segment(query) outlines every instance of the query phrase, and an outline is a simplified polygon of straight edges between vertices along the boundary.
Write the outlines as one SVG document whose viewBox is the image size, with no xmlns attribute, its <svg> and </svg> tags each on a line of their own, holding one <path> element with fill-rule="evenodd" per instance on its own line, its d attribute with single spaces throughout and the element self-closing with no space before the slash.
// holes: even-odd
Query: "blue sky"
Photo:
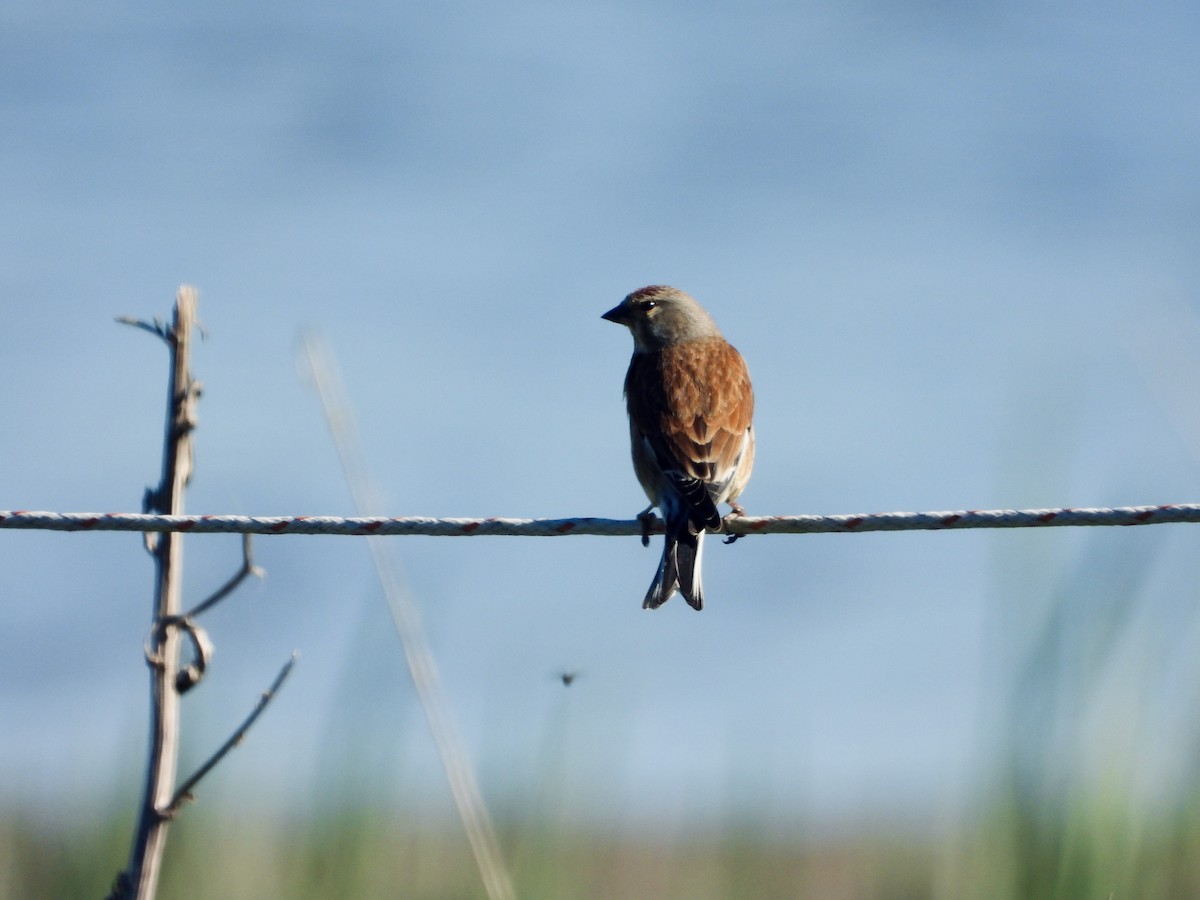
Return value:
<svg viewBox="0 0 1200 900">
<path fill-rule="evenodd" d="M 969 10 L 922 4 L 357 4 L 309 5 L 8 4 L 0 12 L 0 287 L 5 323 L 0 333 L 0 508 L 134 511 L 159 469 L 166 353 L 147 335 L 113 324 L 114 315 L 167 316 L 178 283 L 198 284 L 207 332 L 192 366 L 204 384 L 190 512 L 347 515 L 353 511 L 316 403 L 294 365 L 299 330 L 317 330 L 337 355 L 385 509 L 398 515 L 630 516 L 645 504 L 630 467 L 620 389 L 631 341 L 598 315 L 644 283 L 673 283 L 697 296 L 748 360 L 758 395 L 759 462 L 743 501 L 751 513 L 802 513 L 1195 501 L 1195 412 L 1186 401 L 1197 361 L 1200 212 L 1200 14 L 1188 4 L 1112 2 L 1085 10 L 1016 4 Z M 1016 726 L 1005 703 L 1057 597 L 1076 597 L 1082 640 L 1059 649 L 1088 674 L 1081 720 L 1153 724 L 1121 759 L 1149 771 L 1150 795 L 1185 776 L 1174 751 L 1194 727 L 1193 530 L 1176 526 L 1131 530 L 753 538 L 706 554 L 707 609 L 639 609 L 658 555 L 628 538 L 396 540 L 459 722 L 489 797 L 517 804 L 535 788 L 546 735 L 563 726 L 564 795 L 573 813 L 680 825 L 747 803 L 768 819 L 870 819 L 880 809 L 954 819 L 992 778 L 996 734 Z M 184 704 L 192 759 L 221 740 L 294 648 L 303 659 L 278 703 L 207 789 L 233 803 L 250 789 L 282 802 L 324 802 L 322 773 L 349 760 L 410 803 L 448 804 L 364 548 L 356 539 L 286 537 L 257 542 L 267 579 L 225 603 L 207 621 L 218 650 L 209 682 Z M 151 565 L 135 536 L 3 532 L 0 553 L 0 799 L 88 793 L 105 799 L 141 771 Z M 217 586 L 237 565 L 236 537 L 191 537 L 185 579 L 194 598 Z M 1089 596 L 1127 609 L 1114 652 L 1088 669 Z M 584 671 L 564 701 L 555 670 Z M 1074 731 L 1050 748 L 1077 759 Z"/>
</svg>

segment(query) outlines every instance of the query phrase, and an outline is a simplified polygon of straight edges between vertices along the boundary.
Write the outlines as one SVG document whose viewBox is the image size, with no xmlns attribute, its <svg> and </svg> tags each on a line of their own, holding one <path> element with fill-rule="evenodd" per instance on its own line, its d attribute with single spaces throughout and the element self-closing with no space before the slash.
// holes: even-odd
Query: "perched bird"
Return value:
<svg viewBox="0 0 1200 900">
<path fill-rule="evenodd" d="M 665 546 L 657 574 L 645 597 L 643 608 L 658 608 L 678 590 L 695 610 L 703 608 L 701 558 L 705 530 L 719 530 L 723 523 L 716 504 L 727 501 L 737 515 L 745 513 L 735 502 L 749 479 L 754 459 L 753 392 L 744 358 L 723 337 L 711 316 L 690 295 L 669 286 L 648 286 L 632 293 L 601 317 L 629 328 L 634 338 L 634 351 L 624 384 L 635 473 L 653 508 L 657 505 L 665 521 Z"/>
</svg>

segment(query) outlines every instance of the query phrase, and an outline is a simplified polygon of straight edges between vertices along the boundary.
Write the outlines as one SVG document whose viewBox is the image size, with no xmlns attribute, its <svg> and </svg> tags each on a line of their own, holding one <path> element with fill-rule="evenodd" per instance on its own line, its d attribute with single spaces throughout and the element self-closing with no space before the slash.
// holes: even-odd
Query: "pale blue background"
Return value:
<svg viewBox="0 0 1200 900">
<path fill-rule="evenodd" d="M 759 464 L 743 502 L 754 514 L 1181 502 L 1197 500 L 1195 385 L 1200 381 L 1200 7 L 1184 2 L 1075 5 L 890 3 L 360 3 L 6 3 L 0 6 L 0 508 L 131 512 L 158 476 L 167 355 L 149 336 L 112 323 L 116 314 L 167 315 L 178 283 L 198 284 L 209 340 L 197 348 L 193 369 L 205 385 L 189 511 L 272 515 L 353 513 L 316 401 L 294 367 L 298 330 L 317 329 L 338 355 L 374 474 L 391 514 L 631 517 L 645 502 L 630 469 L 620 388 L 631 340 L 598 316 L 633 288 L 660 281 L 697 295 L 748 359 L 758 394 Z M 396 540 L 486 796 L 498 806 L 553 802 L 552 812 L 666 831 L 738 814 L 815 827 L 912 821 L 952 827 L 996 784 L 1011 749 L 1047 784 L 1055 771 L 1118 773 L 1132 795 L 1156 802 L 1189 785 L 1197 703 L 1197 535 L 1190 525 L 1163 528 L 754 538 L 706 554 L 707 610 L 639 608 L 659 553 L 617 538 Z M 267 576 L 207 617 L 217 650 L 210 682 L 184 702 L 188 767 L 224 738 L 294 648 L 303 659 L 278 703 L 201 791 L 210 815 L 237 814 L 252 797 L 305 809 L 366 793 L 396 809 L 445 813 L 450 803 L 361 540 L 290 537 L 257 542 Z M 143 756 L 151 566 L 137 536 L 1 532 L 0 546 L 0 803 L 70 820 L 81 800 L 133 806 Z M 196 601 L 236 567 L 237 537 L 189 537 L 185 580 Z M 568 693 L 553 677 L 563 666 L 584 672 Z"/>
</svg>

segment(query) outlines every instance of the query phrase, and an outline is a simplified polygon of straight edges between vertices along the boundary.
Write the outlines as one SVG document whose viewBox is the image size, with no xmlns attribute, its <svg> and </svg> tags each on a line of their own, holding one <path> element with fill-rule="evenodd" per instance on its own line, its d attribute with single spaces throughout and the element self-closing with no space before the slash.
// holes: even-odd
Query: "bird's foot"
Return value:
<svg viewBox="0 0 1200 900">
<path fill-rule="evenodd" d="M 728 520 L 733 518 L 745 516 L 745 509 L 739 504 L 730 502 L 731 513 L 722 520 L 722 531 L 727 529 Z M 725 544 L 732 544 L 745 535 L 739 534 L 731 534 L 722 542 Z"/>
<path fill-rule="evenodd" d="M 641 512 L 636 517 L 641 526 L 641 542 L 644 547 L 649 547 L 650 537 L 655 518 L 652 512 L 654 506 L 650 506 Z"/>
</svg>

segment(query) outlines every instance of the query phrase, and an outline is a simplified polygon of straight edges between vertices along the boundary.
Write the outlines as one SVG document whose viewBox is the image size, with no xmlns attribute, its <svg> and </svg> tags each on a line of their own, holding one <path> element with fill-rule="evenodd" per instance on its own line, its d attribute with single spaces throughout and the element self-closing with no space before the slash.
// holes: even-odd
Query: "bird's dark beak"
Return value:
<svg viewBox="0 0 1200 900">
<path fill-rule="evenodd" d="M 619 324 L 627 325 L 629 321 L 626 311 L 623 305 L 619 305 L 602 314 L 602 318 L 606 320 Z"/>
</svg>

